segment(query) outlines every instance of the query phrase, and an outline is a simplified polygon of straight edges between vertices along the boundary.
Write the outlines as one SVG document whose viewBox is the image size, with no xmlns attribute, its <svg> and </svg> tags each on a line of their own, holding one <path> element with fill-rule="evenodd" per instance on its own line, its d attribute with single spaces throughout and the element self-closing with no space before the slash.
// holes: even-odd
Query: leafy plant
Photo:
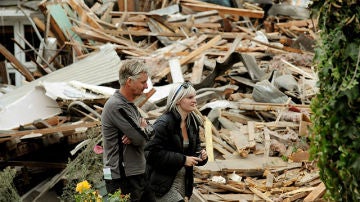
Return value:
<svg viewBox="0 0 360 202">
<path fill-rule="evenodd" d="M 20 201 L 20 196 L 19 196 L 15 187 L 13 183 L 13 180 L 16 174 L 16 170 L 9 167 L 7 167 L 2 171 L 0 173 L 0 201 Z"/>
<path fill-rule="evenodd" d="M 99 195 L 98 191 L 91 189 L 91 185 L 89 184 L 87 180 L 86 180 L 77 184 L 76 188 L 75 199 L 76 202 L 82 202 L 86 201 L 93 202 L 100 202 L 102 201 L 102 197 Z"/>
<path fill-rule="evenodd" d="M 125 194 L 127 195 L 122 194 L 121 190 L 120 189 L 118 190 L 113 194 L 109 194 L 109 197 L 108 202 L 125 202 L 130 201 L 130 194 Z"/>
<path fill-rule="evenodd" d="M 349 0 L 345 1 L 337 0 L 314 0 L 311 7 L 314 12 L 318 14 L 318 21 L 321 39 L 317 45 L 314 60 L 319 78 L 319 94 L 311 101 L 311 107 L 313 114 L 311 118 L 313 123 L 312 131 L 313 135 L 311 139 L 311 156 L 318 161 L 318 166 L 320 169 L 320 177 L 325 184 L 327 189 L 327 197 L 335 201 L 360 201 L 359 187 L 360 171 L 360 157 L 359 153 L 360 143 L 359 135 L 360 129 L 360 88 L 359 84 L 360 72 L 359 66 L 360 50 L 360 8 L 356 0 Z"/>
<path fill-rule="evenodd" d="M 98 190 L 93 189 L 90 183 L 86 180 L 85 180 L 81 182 L 79 182 L 76 186 L 76 192 L 74 196 L 76 202 L 82 202 L 86 201 L 87 202 L 100 202 L 104 201 L 103 197 L 100 195 Z M 109 198 L 105 201 L 110 202 L 125 202 L 129 201 L 130 197 L 130 195 L 129 194 L 125 195 L 122 194 L 120 189 L 113 194 L 109 194 Z"/>
<path fill-rule="evenodd" d="M 95 150 L 97 146 L 101 141 L 102 136 L 101 135 L 100 129 L 101 128 L 97 127 L 92 129 L 87 132 L 88 139 L 87 146 L 79 152 L 75 159 L 69 161 L 66 168 L 66 185 L 63 190 L 63 195 L 62 193 L 61 199 L 65 201 L 72 201 L 74 197 L 74 188 L 78 182 L 86 180 L 90 183 L 101 182 L 103 174 L 102 171 L 103 164 L 102 163 L 102 154 L 97 154 Z"/>
</svg>

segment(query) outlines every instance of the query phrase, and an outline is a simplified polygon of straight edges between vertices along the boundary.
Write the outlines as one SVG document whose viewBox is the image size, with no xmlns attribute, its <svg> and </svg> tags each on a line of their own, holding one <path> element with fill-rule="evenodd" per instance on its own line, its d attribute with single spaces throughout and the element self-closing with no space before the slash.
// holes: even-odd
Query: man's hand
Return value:
<svg viewBox="0 0 360 202">
<path fill-rule="evenodd" d="M 147 124 L 148 126 L 146 119 L 145 118 L 141 118 L 140 121 L 140 127 L 142 128 L 146 128 Z"/>
<path fill-rule="evenodd" d="M 125 144 L 131 144 L 131 140 L 125 135 L 123 135 L 122 138 L 122 143 Z"/>
</svg>

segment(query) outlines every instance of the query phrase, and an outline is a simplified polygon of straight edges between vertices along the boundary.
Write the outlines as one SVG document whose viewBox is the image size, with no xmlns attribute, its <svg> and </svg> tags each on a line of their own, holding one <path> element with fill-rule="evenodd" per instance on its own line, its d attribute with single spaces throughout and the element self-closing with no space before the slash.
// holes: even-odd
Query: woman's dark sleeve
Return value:
<svg viewBox="0 0 360 202">
<path fill-rule="evenodd" d="M 196 134 L 196 150 L 197 152 L 203 149 L 202 147 L 201 149 L 201 144 L 199 130 L 198 128 L 195 134 Z M 202 166 L 206 164 L 208 160 L 208 158 L 204 159 L 206 160 L 200 161 L 198 162 L 197 166 Z"/>
<path fill-rule="evenodd" d="M 147 153 L 147 163 L 152 166 L 153 169 L 157 170 L 159 169 L 172 171 L 176 170 L 180 170 L 184 166 L 186 158 L 184 154 L 175 151 L 171 148 L 174 148 L 173 142 L 170 142 L 169 137 L 171 131 L 174 131 L 174 129 L 168 129 L 169 125 L 168 121 L 165 119 L 158 119 L 154 124 L 155 135 L 153 139 L 146 144 L 145 150 Z"/>
</svg>

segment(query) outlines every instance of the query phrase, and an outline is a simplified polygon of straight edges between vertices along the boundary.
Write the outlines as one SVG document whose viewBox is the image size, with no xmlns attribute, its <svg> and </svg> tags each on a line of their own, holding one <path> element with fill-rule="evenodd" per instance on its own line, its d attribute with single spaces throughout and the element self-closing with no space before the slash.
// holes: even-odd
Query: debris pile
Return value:
<svg viewBox="0 0 360 202">
<path fill-rule="evenodd" d="M 200 201 L 230 201 L 242 199 L 246 201 L 294 201 L 300 199 L 311 201 L 321 197 L 325 189 L 319 178 L 319 174 L 315 163 L 309 161 L 308 144 L 311 111 L 309 105 L 317 90 L 316 86 L 317 76 L 312 67 L 314 45 L 317 39 L 316 20 L 310 18 L 308 9 L 301 5 L 247 2 L 233 1 L 238 5 L 229 7 L 194 0 L 166 1 L 155 1 L 150 5 L 139 5 L 136 11 L 121 10 L 121 4 L 114 1 L 99 1 L 90 6 L 82 1 L 68 0 L 56 2 L 41 1 L 39 8 L 45 19 L 34 18 L 33 22 L 46 36 L 38 52 L 38 58 L 33 61 L 37 67 L 37 71 L 31 72 L 14 58 L 4 47 L 0 47 L 1 52 L 26 79 L 29 83 L 0 96 L 0 142 L 2 146 L 0 158 L 4 161 L 31 153 L 36 149 L 60 142 L 75 144 L 87 139 L 86 132 L 89 128 L 99 127 L 101 110 L 108 97 L 118 88 L 117 71 L 122 60 L 137 58 L 145 61 L 150 68 L 149 88 L 144 95 L 138 98 L 136 104 L 148 120 L 153 121 L 162 113 L 164 103 L 172 83 L 190 81 L 197 91 L 198 113 L 203 117 L 204 129 L 200 136 L 209 155 L 209 164 L 195 169 L 197 187 L 193 196 Z"/>
</svg>

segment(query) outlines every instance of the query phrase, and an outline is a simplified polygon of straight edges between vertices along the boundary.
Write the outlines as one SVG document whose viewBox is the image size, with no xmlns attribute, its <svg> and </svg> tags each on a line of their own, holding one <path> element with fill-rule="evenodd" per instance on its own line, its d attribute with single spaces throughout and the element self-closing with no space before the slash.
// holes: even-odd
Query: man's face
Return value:
<svg viewBox="0 0 360 202">
<path fill-rule="evenodd" d="M 138 78 L 132 79 L 130 79 L 129 86 L 131 90 L 131 91 L 135 97 L 136 97 L 142 94 L 144 90 L 148 88 L 147 84 L 148 76 L 146 73 L 141 73 Z"/>
</svg>

